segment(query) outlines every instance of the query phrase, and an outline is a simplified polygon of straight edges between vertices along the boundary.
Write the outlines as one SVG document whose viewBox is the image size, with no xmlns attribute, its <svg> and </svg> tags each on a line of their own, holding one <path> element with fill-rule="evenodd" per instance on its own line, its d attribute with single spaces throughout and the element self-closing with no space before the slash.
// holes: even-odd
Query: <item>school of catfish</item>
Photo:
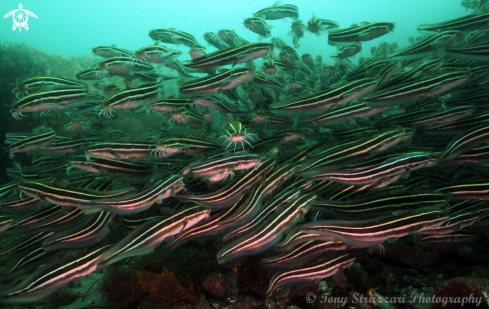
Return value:
<svg viewBox="0 0 489 309">
<path fill-rule="evenodd" d="M 395 43 L 381 43 L 371 49 L 371 54 L 355 63 L 349 59 L 362 51 L 362 43 L 379 38 L 394 31 L 394 21 L 364 22 L 348 26 L 315 15 L 306 23 L 300 20 L 297 5 L 278 3 L 260 10 L 242 21 L 245 27 L 259 36 L 259 42 L 249 42 L 228 28 L 203 34 L 202 40 L 175 28 L 160 28 L 149 31 L 150 44 L 134 52 L 112 45 L 92 48 L 100 63 L 77 74 L 78 81 L 42 75 L 19 82 L 13 91 L 18 99 L 11 106 L 12 116 L 22 122 L 31 117 L 63 113 L 66 118 L 65 130 L 56 132 L 51 128 L 41 127 L 32 132 L 8 132 L 5 142 L 14 166 L 6 171 L 13 180 L 0 186 L 0 232 L 6 236 L 23 236 L 0 250 L 0 262 L 10 265 L 1 278 L 13 282 L 10 288 L 0 293 L 0 302 L 11 304 L 36 302 L 75 279 L 132 256 L 148 254 L 161 245 L 172 251 L 201 236 L 223 237 L 223 246 L 216 258 L 222 264 L 247 256 L 275 252 L 260 260 L 263 267 L 278 270 L 269 283 L 268 295 L 289 283 L 316 282 L 354 264 L 356 251 L 415 235 L 418 244 L 468 241 L 474 236 L 469 227 L 484 226 L 489 222 L 489 108 L 485 106 L 489 96 L 486 86 L 489 79 L 489 13 L 478 6 L 472 15 L 418 27 L 425 35 L 410 40 L 411 45 L 400 50 Z M 122 131 L 103 129 L 104 124 L 121 115 L 130 118 L 153 116 L 141 135 L 128 137 Z M 312 34 L 338 48 L 327 62 L 319 55 L 297 53 L 301 38 Z M 291 19 L 289 38 L 272 37 L 274 19 Z M 125 237 L 110 245 L 105 240 L 113 229 L 126 229 Z M 180 50 L 171 49 L 172 44 L 188 46 L 191 60 L 185 60 Z M 207 52 L 204 41 L 215 51 Z"/>
</svg>

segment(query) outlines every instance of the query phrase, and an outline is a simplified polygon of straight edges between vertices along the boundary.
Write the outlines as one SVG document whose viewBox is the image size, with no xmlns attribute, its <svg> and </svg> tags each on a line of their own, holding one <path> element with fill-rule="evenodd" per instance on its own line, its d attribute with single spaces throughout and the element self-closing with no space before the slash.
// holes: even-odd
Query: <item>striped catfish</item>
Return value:
<svg viewBox="0 0 489 309">
<path fill-rule="evenodd" d="M 14 219 L 10 216 L 0 215 L 0 233 L 1 233 L 10 228 L 14 222 Z"/>
<path fill-rule="evenodd" d="M 489 124 L 484 124 L 482 125 L 473 127 L 469 130 L 457 136 L 448 144 L 443 153 L 442 157 L 444 161 L 448 161 L 454 159 L 465 152 L 474 148 L 481 143 L 489 141 Z"/>
<path fill-rule="evenodd" d="M 429 154 L 420 153 L 418 154 L 409 154 L 389 159 L 379 164 L 374 165 L 358 171 L 338 171 L 325 173 L 321 173 L 311 177 L 313 179 L 322 179 L 331 180 L 346 184 L 355 185 L 360 185 L 374 183 L 378 181 L 382 181 L 382 186 L 386 186 L 396 181 L 402 176 L 407 178 L 410 174 L 410 172 L 418 169 L 432 166 L 436 164 L 436 160 L 432 159 Z"/>
<path fill-rule="evenodd" d="M 221 147 L 217 143 L 211 142 L 203 139 L 191 138 L 186 138 L 184 137 L 180 138 L 174 137 L 164 139 L 159 140 L 155 147 L 151 152 L 151 156 L 152 155 L 159 158 L 166 158 L 179 153 L 184 153 L 187 155 L 193 155 L 205 151 L 210 151 L 219 149 Z"/>
<path fill-rule="evenodd" d="M 289 99 L 283 102 L 275 103 L 269 106 L 271 112 L 277 114 L 290 115 L 292 112 L 294 116 L 313 113 L 320 113 L 329 108 L 334 106 L 348 103 L 365 95 L 375 90 L 378 82 L 376 79 L 371 79 L 367 78 L 353 81 L 334 89 L 322 91 L 317 93 L 297 98 Z"/>
<path fill-rule="evenodd" d="M 193 60 L 183 61 L 183 65 L 187 68 L 215 68 L 229 64 L 234 65 L 251 61 L 258 58 L 265 56 L 273 51 L 274 44 L 266 42 L 258 42 L 256 43 L 251 43 L 237 47 L 231 47 L 213 52 Z"/>
<path fill-rule="evenodd" d="M 21 94 L 26 94 L 28 95 L 38 91 L 45 90 L 52 90 L 57 88 L 61 88 L 69 86 L 82 87 L 87 87 L 84 83 L 77 81 L 63 78 L 42 76 L 43 77 L 37 77 L 26 79 L 21 82 L 17 83 L 16 87 L 14 91 L 17 97 Z"/>
<path fill-rule="evenodd" d="M 129 215 L 138 213 L 146 210 L 156 203 L 161 204 L 162 200 L 175 195 L 175 194 L 184 189 L 185 185 L 183 182 L 183 176 L 179 175 L 173 175 L 165 179 L 160 180 L 155 183 L 149 188 L 142 191 L 127 196 L 96 199 L 91 201 L 91 207 L 102 209 L 108 212 L 119 215 Z"/>
<path fill-rule="evenodd" d="M 113 74 L 107 70 L 102 70 L 99 68 L 90 68 L 79 72 L 75 77 L 79 80 L 99 80 L 103 79 L 107 77 L 113 76 Z"/>
<path fill-rule="evenodd" d="M 17 189 L 18 183 L 21 181 L 17 180 L 12 180 L 14 181 L 7 182 L 0 185 L 0 198 L 5 198 L 14 195 L 14 190 Z"/>
<path fill-rule="evenodd" d="M 385 123 L 410 126 L 408 125 L 413 125 L 417 127 L 426 127 L 438 125 L 448 124 L 470 116 L 476 109 L 476 107 L 471 105 L 466 105 L 464 106 L 457 106 L 452 108 L 448 108 L 441 111 L 431 110 L 424 110 L 408 112 L 383 118 L 377 122 L 378 124 Z"/>
<path fill-rule="evenodd" d="M 441 226 L 430 229 L 426 229 L 416 234 L 423 235 L 432 235 L 447 234 L 451 233 L 456 232 L 465 228 L 471 226 L 480 221 L 481 218 L 479 212 L 468 211 L 464 212 L 453 213 L 451 213 L 447 222 Z"/>
<path fill-rule="evenodd" d="M 154 111 L 162 114 L 166 114 L 170 113 L 179 108 L 184 107 L 188 107 L 192 105 L 192 100 L 188 99 L 164 98 L 166 99 L 162 99 L 157 102 L 153 103 L 150 103 L 144 107 L 148 108 L 145 110 L 148 114 L 152 111 Z"/>
<path fill-rule="evenodd" d="M 255 69 L 243 68 L 237 68 L 231 69 L 218 74 L 192 80 L 179 85 L 179 91 L 180 95 L 190 95 L 214 93 L 234 88 L 252 79 L 255 73 Z"/>
<path fill-rule="evenodd" d="M 411 103 L 413 100 L 441 95 L 450 91 L 454 88 L 462 85 L 468 80 L 470 73 L 466 71 L 456 71 L 437 75 L 423 80 L 416 80 L 378 91 L 366 96 L 364 99 L 369 106 L 373 107 L 388 106 Z"/>
<path fill-rule="evenodd" d="M 19 256 L 19 254 L 23 253 L 35 246 L 39 244 L 48 237 L 54 233 L 52 232 L 34 232 L 26 235 L 26 236 L 16 239 L 8 244 L 3 246 L 0 250 L 0 260 L 4 261 L 13 259 Z"/>
<path fill-rule="evenodd" d="M 435 60 L 430 60 L 410 69 L 410 70 L 395 74 L 391 79 L 381 86 L 385 88 L 397 85 L 398 84 L 406 82 L 412 79 L 422 77 L 426 73 L 436 71 L 441 68 L 443 62 L 439 59 L 433 59 Z"/>
<path fill-rule="evenodd" d="M 136 182 L 146 181 L 151 175 L 153 171 L 153 166 L 151 163 L 143 162 L 133 162 L 111 159 L 95 156 L 88 157 L 85 155 L 79 155 L 71 158 L 69 162 L 70 166 L 68 172 L 73 168 L 83 170 L 91 173 L 95 173 L 115 177 L 124 177 Z"/>
<path fill-rule="evenodd" d="M 228 171 L 233 171 L 253 168 L 256 166 L 261 164 L 262 158 L 261 156 L 256 154 L 248 153 L 242 154 L 238 153 L 236 154 L 232 154 L 210 159 L 200 162 L 196 162 L 190 165 L 190 171 L 193 177 L 203 178 L 208 177 L 214 176 L 221 173 Z"/>
<path fill-rule="evenodd" d="M 59 232 L 68 228 L 70 228 L 88 219 L 88 216 L 85 216 L 82 211 L 78 208 L 71 208 L 73 209 L 66 213 L 63 209 L 63 216 L 58 217 L 54 220 L 50 220 L 47 222 L 36 227 L 36 231 L 46 231 Z"/>
<path fill-rule="evenodd" d="M 362 47 L 361 44 L 357 43 L 350 46 L 338 46 L 337 49 L 337 53 L 331 55 L 330 57 L 332 58 L 345 59 L 353 56 L 362 51 Z"/>
<path fill-rule="evenodd" d="M 69 206 L 81 208 L 89 208 L 92 200 L 108 197 L 116 197 L 128 194 L 136 190 L 132 187 L 128 188 L 109 191 L 101 191 L 65 186 L 55 183 L 44 181 L 29 181 L 19 183 L 19 189 L 28 196 L 56 205 Z"/>
<path fill-rule="evenodd" d="M 375 57 L 369 58 L 359 66 L 350 72 L 346 72 L 346 76 L 347 80 L 352 81 L 363 78 L 375 76 L 379 72 L 388 65 L 395 63 L 389 60 L 380 60 L 380 58 Z"/>
<path fill-rule="evenodd" d="M 468 45 L 458 46 L 447 48 L 447 55 L 454 58 L 460 59 L 480 61 L 489 61 L 489 43 L 481 43 L 483 44 L 472 45 Z"/>
<path fill-rule="evenodd" d="M 344 143 L 333 147 L 321 147 L 311 152 L 308 157 L 300 167 L 297 175 L 301 177 L 310 177 L 318 174 L 322 172 L 334 171 L 369 157 L 381 151 L 383 151 L 395 145 L 401 141 L 409 138 L 415 133 L 402 129 L 396 129 L 388 130 L 372 136 L 351 142 Z"/>
<path fill-rule="evenodd" d="M 489 163 L 489 144 L 486 142 L 466 152 L 447 162 L 440 162 L 443 163 L 461 165 L 478 164 L 482 164 Z"/>
<path fill-rule="evenodd" d="M 435 191 L 423 191 L 419 192 L 415 192 L 376 194 L 370 197 L 344 201 L 338 201 L 332 200 L 322 201 L 314 204 L 314 208 L 340 218 L 351 218 L 360 217 L 364 218 L 379 217 L 392 214 L 396 214 L 424 207 L 440 208 L 448 206 L 449 196 L 450 195 Z"/>
<path fill-rule="evenodd" d="M 130 57 L 119 56 L 117 57 L 109 58 L 99 63 L 99 69 L 103 71 L 107 71 L 112 74 L 126 74 L 133 71 L 150 71 L 154 70 L 154 66 L 149 62 L 145 60 L 142 60 Z"/>
<path fill-rule="evenodd" d="M 121 48 L 118 47 L 114 45 L 110 45 L 112 46 L 101 46 L 93 48 L 92 49 L 92 53 L 101 57 L 108 58 L 116 57 L 120 56 L 131 57 L 135 54 L 134 53 L 128 50 Z"/>
<path fill-rule="evenodd" d="M 274 269 L 293 269 L 304 266 L 304 265 L 317 259 L 325 252 L 332 251 L 339 251 L 347 249 L 351 247 L 338 240 L 331 240 L 327 241 L 319 240 L 310 240 L 292 249 L 291 251 L 282 253 L 278 255 L 265 258 L 261 260 L 261 266 Z"/>
<path fill-rule="evenodd" d="M 99 118 L 102 114 L 106 117 L 113 116 L 112 110 L 117 109 L 130 109 L 139 107 L 145 104 L 157 99 L 159 90 L 158 86 L 158 82 L 151 82 L 146 84 L 141 85 L 135 88 L 131 88 L 114 93 L 106 97 L 102 103 L 100 107 Z"/>
<path fill-rule="evenodd" d="M 62 206 L 58 205 L 49 205 L 49 206 L 38 209 L 16 220 L 15 224 L 10 227 L 5 233 L 11 234 L 15 233 L 16 234 L 34 230 L 43 225 L 58 219 L 63 216 L 62 210 Z"/>
<path fill-rule="evenodd" d="M 250 18 L 246 18 L 243 22 L 243 25 L 248 29 L 253 32 L 260 35 L 259 38 L 267 38 L 271 36 L 271 32 L 270 30 L 274 27 L 272 26 L 267 24 L 265 20 L 261 18 L 257 17 L 248 17 Z"/>
<path fill-rule="evenodd" d="M 234 204 L 240 198 L 244 191 L 248 189 L 256 183 L 272 170 L 276 163 L 276 160 L 270 158 L 262 161 L 261 165 L 254 168 L 240 178 L 228 184 L 217 191 L 205 194 L 195 195 L 189 194 L 177 197 L 186 202 L 192 202 L 202 206 L 217 210 L 219 210 L 227 208 Z"/>
<path fill-rule="evenodd" d="M 234 219 L 228 223 L 237 227 L 223 237 L 223 241 L 225 242 L 237 236 L 248 232 L 258 226 L 272 215 L 277 208 L 297 197 L 301 194 L 301 190 L 299 188 L 292 185 L 291 187 L 278 194 L 272 199 L 265 204 L 261 209 L 256 210 L 261 212 L 250 219 L 245 221 L 238 217 L 237 218 L 235 213 L 228 217 Z M 226 223 L 227 219 L 224 219 L 222 221 Z M 251 195 L 254 193 L 253 191 Z"/>
<path fill-rule="evenodd" d="M 352 120 L 366 118 L 382 113 L 391 109 L 393 107 L 383 107 L 373 108 L 368 106 L 363 102 L 359 102 L 355 101 L 339 107 L 333 110 L 326 110 L 326 112 L 314 118 L 302 121 L 302 124 L 306 126 L 333 126 L 347 122 Z"/>
<path fill-rule="evenodd" d="M 206 40 L 208 44 L 213 46 L 219 50 L 220 49 L 228 48 L 231 45 L 229 45 L 222 40 L 216 33 L 210 32 L 205 32 L 203 36 L 205 40 Z"/>
<path fill-rule="evenodd" d="M 405 213 L 366 220 L 330 220 L 311 222 L 296 227 L 293 231 L 300 230 L 304 232 L 317 233 L 336 238 L 353 247 L 358 248 L 367 248 L 381 244 L 387 240 L 393 241 L 398 238 L 422 231 L 426 229 L 430 229 L 438 227 L 445 223 L 449 217 L 448 211 L 426 208 Z"/>
<path fill-rule="evenodd" d="M 394 53 L 388 56 L 392 58 L 403 59 L 414 59 L 426 57 L 430 55 L 434 51 L 438 49 L 448 47 L 455 44 L 463 41 L 465 36 L 463 32 L 456 30 L 451 30 L 447 31 L 444 31 L 429 37 L 400 51 Z"/>
<path fill-rule="evenodd" d="M 53 252 L 48 253 L 44 251 L 41 244 L 37 244 L 31 249 L 30 249 L 24 254 L 17 259 L 14 264 L 13 262 L 2 275 L 2 279 L 7 281 L 14 280 L 19 277 L 25 274 L 30 274 L 37 268 L 42 265 L 46 264 L 53 261 L 56 257 L 57 253 Z"/>
<path fill-rule="evenodd" d="M 465 42 L 466 45 L 471 45 L 487 41 L 489 34 L 489 29 L 480 29 L 482 30 L 470 32 L 466 37 Z"/>
<path fill-rule="evenodd" d="M 265 222 L 261 224 L 249 233 L 224 246 L 218 253 L 217 258 L 220 265 L 240 257 L 259 254 L 273 247 L 282 237 L 285 232 L 298 222 L 303 220 L 305 214 L 306 214 L 317 197 L 314 193 L 311 193 L 300 196 L 281 207 L 277 209 L 276 213 Z"/>
<path fill-rule="evenodd" d="M 329 31 L 328 40 L 328 45 L 350 45 L 353 43 L 369 41 L 384 35 L 394 30 L 395 24 L 390 22 L 374 22 L 372 23 L 364 23 L 359 26 L 353 26 L 349 28 L 341 29 L 334 29 Z"/>
<path fill-rule="evenodd" d="M 48 146 L 44 146 L 37 150 L 36 149 L 36 153 L 39 153 L 47 155 L 60 154 L 71 154 L 79 152 L 87 146 L 92 144 L 99 140 L 92 138 L 84 138 L 82 139 L 78 139 L 63 141 L 56 142 L 52 145 Z"/>
<path fill-rule="evenodd" d="M 181 44 L 190 47 L 195 47 L 205 49 L 206 47 L 202 45 L 197 42 L 194 36 L 186 32 L 180 31 L 173 28 L 162 28 L 158 29 L 154 29 L 149 32 L 149 37 L 155 41 L 160 41 L 166 43 L 174 44 L 179 45 Z"/>
<path fill-rule="evenodd" d="M 300 38 L 304 37 L 305 29 L 306 31 L 306 26 L 303 21 L 297 19 L 292 22 L 291 27 L 291 31 L 289 31 L 288 35 L 292 36 L 293 40 L 293 43 L 295 48 L 299 48 L 300 46 L 299 42 Z M 312 67 L 313 66 L 308 64 L 313 63 L 311 54 L 305 54 L 309 56 L 304 57 L 303 55 L 303 62 L 307 64 L 311 69 Z M 276 39 L 281 39 L 275 36 L 272 40 L 278 48 L 282 48 L 277 43 Z M 304 59 L 310 60 L 309 59 L 312 61 L 304 61 Z"/>
<path fill-rule="evenodd" d="M 169 250 L 173 250 L 180 245 L 185 243 L 193 239 L 204 236 L 217 234 L 229 228 L 232 223 L 228 224 L 224 224 L 223 221 L 224 221 L 235 213 L 237 209 L 239 209 L 243 203 L 247 201 L 248 197 L 246 194 L 243 194 L 237 202 L 227 209 L 225 209 L 216 214 L 211 216 L 209 220 L 196 225 L 179 234 L 173 241 L 169 246 Z"/>
<path fill-rule="evenodd" d="M 236 210 L 234 214 L 225 220 L 222 221 L 222 224 L 234 223 L 232 225 L 243 225 L 256 217 L 262 208 L 262 200 L 275 189 L 290 178 L 295 171 L 295 164 L 291 163 L 284 163 L 271 172 L 270 173 L 261 184 L 256 185 L 252 190 L 248 199 Z"/>
<path fill-rule="evenodd" d="M 99 267 L 104 267 L 111 264 L 128 257 L 142 255 L 150 253 L 163 242 L 167 238 L 181 233 L 191 228 L 197 224 L 208 219 L 211 210 L 198 206 L 191 206 L 169 217 L 150 220 L 141 225 L 120 241 L 104 253 L 100 258 L 98 262 Z"/>
<path fill-rule="evenodd" d="M 334 29 L 339 27 L 338 23 L 334 21 L 316 17 L 314 13 L 313 14 L 312 18 L 308 21 L 307 26 L 307 30 L 312 33 L 316 34 L 318 36 L 321 34 L 327 34 L 330 29 Z"/>
<path fill-rule="evenodd" d="M 299 16 L 298 7 L 292 4 L 281 4 L 280 1 L 273 5 L 259 10 L 253 14 L 254 17 L 258 17 L 267 20 L 274 20 L 286 18 L 288 17 L 294 20 L 297 20 Z"/>
<path fill-rule="evenodd" d="M 42 243 L 44 251 L 49 252 L 64 250 L 87 248 L 94 246 L 104 240 L 111 231 L 109 224 L 112 220 L 114 216 L 107 212 L 100 212 L 95 214 L 94 214 L 87 220 L 80 224 L 49 236 Z"/>
<path fill-rule="evenodd" d="M 428 135 L 451 134 L 462 134 L 467 131 L 472 129 L 477 126 L 489 123 L 489 111 L 477 111 L 468 117 L 445 124 L 435 125 L 424 128 L 424 133 Z M 485 103 L 486 99 L 483 99 Z"/>
<path fill-rule="evenodd" d="M 467 231 L 460 231 L 455 233 L 436 235 L 427 235 L 420 238 L 420 243 L 424 246 L 428 244 L 437 243 L 457 242 L 466 241 L 472 240 L 474 238 L 475 234 Z"/>
<path fill-rule="evenodd" d="M 448 193 L 450 196 L 452 201 L 459 200 L 489 200 L 489 183 L 485 181 L 470 180 L 466 180 L 466 181 L 448 184 L 439 185 L 435 187 L 436 190 L 441 192 Z"/>
<path fill-rule="evenodd" d="M 438 23 L 432 24 L 424 24 L 418 27 L 418 30 L 439 32 L 440 31 L 452 30 L 465 31 L 469 31 L 479 29 L 485 29 L 489 28 L 489 11 L 481 14 L 473 14 L 450 20 Z"/>
<path fill-rule="evenodd" d="M 321 232 L 313 231 L 311 232 L 298 229 L 294 229 L 287 233 L 285 238 L 274 247 L 274 251 L 279 252 L 291 252 L 293 249 L 302 244 L 311 241 L 316 241 L 316 240 L 324 242 L 328 242 L 333 240 L 338 241 L 336 238 L 319 233 Z"/>
<path fill-rule="evenodd" d="M 155 148 L 154 143 L 148 142 L 136 142 L 122 143 L 107 142 L 103 143 L 96 143 L 89 146 L 85 148 L 85 151 L 88 156 L 93 156 L 102 157 L 110 159 L 123 160 L 146 157 L 150 157 L 152 152 Z"/>
<path fill-rule="evenodd" d="M 97 263 L 101 255 L 109 246 L 106 246 L 94 249 L 47 264 L 32 273 L 20 283 L 9 289 L 4 291 L 0 295 L 0 302 L 7 304 L 14 304 L 35 302 L 63 287 L 73 280 L 87 275 L 98 269 Z"/>
<path fill-rule="evenodd" d="M 148 46 L 141 48 L 135 52 L 135 56 L 139 59 L 143 59 L 149 62 L 154 63 L 164 63 L 168 61 L 172 60 L 180 56 L 182 52 L 178 50 L 173 50 L 168 48 L 164 46 L 160 46 L 157 42 L 156 44 Z"/>
<path fill-rule="evenodd" d="M 280 287 L 292 283 L 312 283 L 310 282 L 318 283 L 324 278 L 332 276 L 341 270 L 350 267 L 354 262 L 356 258 L 350 254 L 340 256 L 330 259 L 325 262 L 321 262 L 308 265 L 298 269 L 276 273 L 271 279 L 267 293 L 268 297 L 269 296 Z"/>
<path fill-rule="evenodd" d="M 12 116 L 17 119 L 23 116 L 22 112 L 41 112 L 53 110 L 63 111 L 66 106 L 79 102 L 83 102 L 87 96 L 87 91 L 86 86 L 67 86 L 67 87 L 51 90 L 35 92 L 16 101 L 12 104 L 11 109 Z"/>
<path fill-rule="evenodd" d="M 16 153 L 21 153 L 31 151 L 45 147 L 54 143 L 56 139 L 56 135 L 53 129 L 50 128 L 46 130 L 41 130 L 41 132 L 28 136 L 17 141 L 9 145 L 7 149 L 9 152 L 11 157 Z"/>
</svg>

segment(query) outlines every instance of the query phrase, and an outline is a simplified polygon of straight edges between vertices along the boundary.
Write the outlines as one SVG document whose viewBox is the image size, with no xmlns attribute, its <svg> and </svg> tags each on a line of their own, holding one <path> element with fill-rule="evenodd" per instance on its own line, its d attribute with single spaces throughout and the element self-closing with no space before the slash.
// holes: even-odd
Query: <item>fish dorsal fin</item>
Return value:
<svg viewBox="0 0 489 309">
<path fill-rule="evenodd" d="M 280 0 L 276 2 L 271 6 L 278 6 L 282 3 L 281 2 Z"/>
<path fill-rule="evenodd" d="M 117 47 L 116 44 L 111 44 L 113 45 L 109 45 L 112 47 Z"/>
<path fill-rule="evenodd" d="M 370 24 L 371 23 L 364 21 L 362 21 L 360 22 L 359 23 L 360 26 L 365 26 Z"/>
<path fill-rule="evenodd" d="M 160 42 L 160 40 L 157 40 L 154 45 L 157 46 L 159 46 Z"/>
</svg>

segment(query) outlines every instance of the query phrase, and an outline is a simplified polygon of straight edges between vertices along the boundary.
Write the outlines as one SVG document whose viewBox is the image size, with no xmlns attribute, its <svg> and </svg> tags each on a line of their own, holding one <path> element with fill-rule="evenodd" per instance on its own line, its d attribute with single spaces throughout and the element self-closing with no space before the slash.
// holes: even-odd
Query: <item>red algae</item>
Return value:
<svg viewBox="0 0 489 309">
<path fill-rule="evenodd" d="M 432 296 L 434 300 L 431 307 L 433 309 L 458 309 L 463 308 L 467 309 L 474 308 L 485 309 L 489 307 L 483 294 L 487 287 L 487 285 L 481 280 L 473 279 L 457 278 L 444 283 L 436 288 Z"/>
<path fill-rule="evenodd" d="M 202 284 L 206 292 L 210 294 L 212 296 L 218 298 L 220 298 L 224 296 L 226 292 L 225 282 L 223 276 L 219 273 L 210 273 L 204 280 Z"/>
<path fill-rule="evenodd" d="M 168 301 L 174 303 L 180 301 L 193 304 L 196 308 L 200 308 L 200 304 L 195 285 L 190 277 L 182 278 L 179 279 L 173 272 L 169 271 L 165 268 L 160 275 L 145 271 L 136 271 L 137 278 L 142 289 L 150 293 L 151 302 L 158 303 Z"/>
</svg>

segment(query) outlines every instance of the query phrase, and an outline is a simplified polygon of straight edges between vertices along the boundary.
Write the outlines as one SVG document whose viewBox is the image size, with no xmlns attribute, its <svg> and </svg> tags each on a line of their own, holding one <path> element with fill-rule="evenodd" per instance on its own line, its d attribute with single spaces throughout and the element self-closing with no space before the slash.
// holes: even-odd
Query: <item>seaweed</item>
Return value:
<svg viewBox="0 0 489 309">
<path fill-rule="evenodd" d="M 161 275 L 146 271 L 135 271 L 142 289 L 150 293 L 150 298 L 153 303 L 160 303 L 166 301 L 172 302 L 173 303 L 181 301 L 192 304 L 198 309 L 200 305 L 197 288 L 192 279 L 188 276 L 179 279 L 174 273 L 165 268 Z"/>
</svg>

